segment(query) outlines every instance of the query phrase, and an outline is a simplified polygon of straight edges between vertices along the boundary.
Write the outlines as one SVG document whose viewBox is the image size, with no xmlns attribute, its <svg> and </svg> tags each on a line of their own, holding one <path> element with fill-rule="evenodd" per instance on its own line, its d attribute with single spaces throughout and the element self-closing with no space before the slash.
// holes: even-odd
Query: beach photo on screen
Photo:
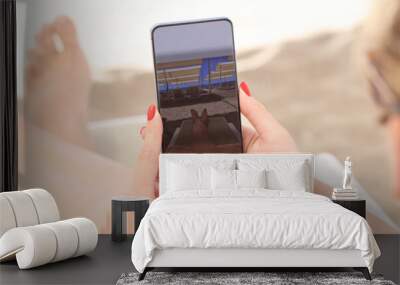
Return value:
<svg viewBox="0 0 400 285">
<path fill-rule="evenodd" d="M 241 151 L 241 139 L 236 70 L 232 32 L 232 28 L 230 22 L 224 20 L 201 23 L 196 23 L 179 26 L 164 26 L 156 28 L 153 35 L 155 58 L 155 64 L 160 112 L 163 119 L 164 126 L 163 145 L 165 152 L 182 153 L 192 152 L 196 153 L 215 152 L 237 153 Z"/>
</svg>

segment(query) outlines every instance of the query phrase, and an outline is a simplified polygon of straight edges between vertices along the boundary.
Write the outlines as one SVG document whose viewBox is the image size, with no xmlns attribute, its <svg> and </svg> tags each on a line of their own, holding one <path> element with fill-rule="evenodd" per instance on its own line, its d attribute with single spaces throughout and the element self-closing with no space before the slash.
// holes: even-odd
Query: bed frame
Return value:
<svg viewBox="0 0 400 285">
<path fill-rule="evenodd" d="M 234 271 L 262 271 L 273 268 L 284 268 L 290 271 L 290 268 L 308 268 L 311 270 L 317 268 L 324 268 L 328 269 L 341 268 L 352 268 L 363 273 L 364 277 L 368 280 L 372 279 L 359 250 L 307 249 L 267 249 L 233 248 L 211 248 L 207 249 L 187 248 L 171 248 L 169 249 L 159 249 L 154 252 L 153 258 L 142 273 L 139 276 L 139 280 L 143 280 L 147 272 L 157 268 L 182 268 L 189 269 L 200 268 L 210 270 L 221 268 L 228 268 Z M 179 159 L 200 160 L 237 159 L 242 156 L 248 158 L 254 157 L 258 159 L 263 158 L 270 160 L 281 160 L 290 159 L 303 160 L 309 164 L 310 169 L 309 173 L 310 177 L 309 181 L 313 181 L 315 172 L 314 165 L 314 156 L 310 154 L 219 154 L 162 154 L 160 157 L 160 194 L 164 193 L 167 178 L 166 175 L 166 169 L 167 161 Z M 310 187 L 307 191 L 313 192 L 313 183 L 310 183 Z"/>
<path fill-rule="evenodd" d="M 252 271 L 256 269 L 260 271 L 273 268 L 284 268 L 288 270 L 298 268 L 320 268 L 333 269 L 338 267 L 343 268 L 352 268 L 363 273 L 364 277 L 368 280 L 372 279 L 359 250 L 340 250 L 318 249 L 239 249 L 235 248 L 215 249 L 170 248 L 172 249 L 156 250 L 154 253 L 153 259 L 139 276 L 139 280 L 143 280 L 147 272 L 157 268 L 180 268 L 191 269 L 198 268 L 210 270 L 220 268 L 228 268 L 237 271 Z"/>
</svg>

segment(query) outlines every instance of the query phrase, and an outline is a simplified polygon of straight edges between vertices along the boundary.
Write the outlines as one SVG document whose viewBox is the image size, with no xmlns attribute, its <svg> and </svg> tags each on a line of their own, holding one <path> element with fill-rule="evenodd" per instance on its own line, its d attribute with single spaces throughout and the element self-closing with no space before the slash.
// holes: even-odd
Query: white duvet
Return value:
<svg viewBox="0 0 400 285">
<path fill-rule="evenodd" d="M 381 254 L 366 220 L 354 213 L 332 202 L 328 198 L 307 192 L 248 189 L 244 190 L 229 192 L 210 193 L 194 191 L 187 191 L 167 193 L 153 202 L 141 223 L 134 238 L 132 246 L 132 261 L 136 269 L 141 273 L 152 258 L 155 249 L 176 248 L 258 248 L 347 249 L 359 249 L 367 267 L 372 272 L 374 260 Z"/>
</svg>

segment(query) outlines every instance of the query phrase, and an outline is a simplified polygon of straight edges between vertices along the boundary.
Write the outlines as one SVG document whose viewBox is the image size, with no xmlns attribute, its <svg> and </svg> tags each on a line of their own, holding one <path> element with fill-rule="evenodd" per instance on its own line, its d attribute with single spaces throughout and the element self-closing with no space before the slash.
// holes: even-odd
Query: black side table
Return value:
<svg viewBox="0 0 400 285">
<path fill-rule="evenodd" d="M 135 212 L 135 231 L 138 229 L 139 225 L 147 210 L 149 206 L 149 198 L 137 197 L 122 196 L 118 197 L 112 197 L 112 241 L 122 241 L 127 238 L 126 229 L 126 212 L 133 211 Z"/>
<path fill-rule="evenodd" d="M 361 216 L 361 217 L 366 218 L 366 201 L 364 200 L 335 200 L 333 199 L 332 201 L 337 204 L 338 204 L 347 209 L 354 212 Z"/>
</svg>

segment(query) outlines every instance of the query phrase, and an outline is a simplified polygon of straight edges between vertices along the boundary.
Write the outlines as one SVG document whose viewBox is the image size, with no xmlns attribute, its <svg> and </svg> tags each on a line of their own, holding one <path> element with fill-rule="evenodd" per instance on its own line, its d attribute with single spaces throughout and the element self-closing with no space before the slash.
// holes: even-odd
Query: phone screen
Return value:
<svg viewBox="0 0 400 285">
<path fill-rule="evenodd" d="M 163 137 L 162 150 L 166 153 L 242 153 L 242 138 L 234 42 L 232 25 L 230 21 L 226 19 L 211 20 L 185 23 L 160 25 L 153 29 L 152 36 L 155 71 L 159 111 L 163 122 Z"/>
</svg>

